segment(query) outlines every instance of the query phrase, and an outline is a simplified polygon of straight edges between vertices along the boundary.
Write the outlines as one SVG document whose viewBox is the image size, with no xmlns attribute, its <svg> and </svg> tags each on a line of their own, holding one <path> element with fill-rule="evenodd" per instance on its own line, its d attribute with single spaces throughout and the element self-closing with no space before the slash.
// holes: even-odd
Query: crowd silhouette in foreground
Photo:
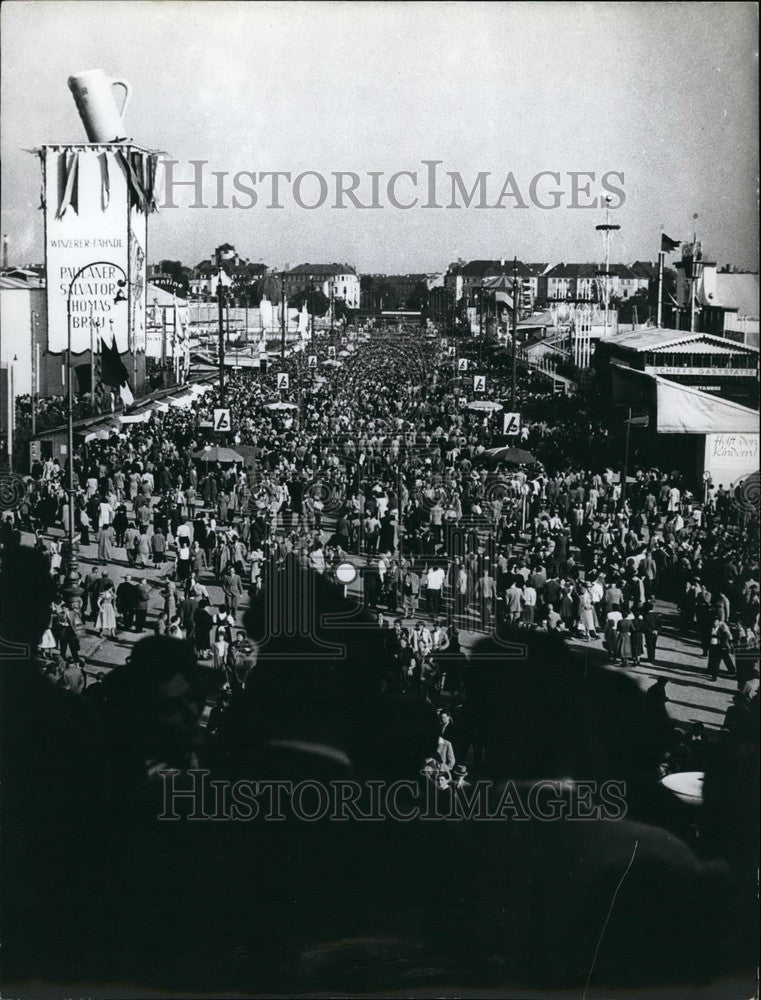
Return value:
<svg viewBox="0 0 761 1000">
<path fill-rule="evenodd" d="M 202 767 L 218 780 L 290 780 L 431 783 L 425 762 L 438 759 L 452 716 L 400 682 L 386 629 L 322 575 L 286 558 L 246 613 L 245 626 L 256 652 L 226 696 L 228 703 L 212 727 L 201 727 L 202 706 L 221 689 L 226 674 L 199 663 L 192 643 L 160 635 L 139 640 L 129 662 L 79 695 L 50 683 L 34 654 L 47 622 L 54 587 L 43 555 L 21 548 L 3 555 L 0 630 L 4 638 L 2 677 L 3 861 L 4 975 L 14 995 L 39 995 L 34 984 L 118 984 L 124 996 L 137 986 L 201 992 L 237 990 L 250 994 L 478 989 L 487 992 L 647 988 L 662 996 L 683 996 L 686 989 L 720 990 L 754 978 L 758 719 L 755 708 L 729 723 L 705 760 L 704 804 L 697 815 L 669 800 L 657 778 L 664 746 L 678 752 L 662 701 L 638 690 L 629 676 L 576 659 L 557 634 L 506 630 L 476 647 L 464 671 L 457 753 L 498 789 L 508 782 L 523 790 L 542 779 L 557 782 L 561 799 L 580 782 L 624 782 L 628 814 L 615 820 L 470 819 L 308 823 L 287 814 L 282 822 L 162 821 L 163 771 L 182 778 Z M 296 635 L 272 630 L 270 612 L 290 596 L 308 597 L 305 625 Z"/>
</svg>

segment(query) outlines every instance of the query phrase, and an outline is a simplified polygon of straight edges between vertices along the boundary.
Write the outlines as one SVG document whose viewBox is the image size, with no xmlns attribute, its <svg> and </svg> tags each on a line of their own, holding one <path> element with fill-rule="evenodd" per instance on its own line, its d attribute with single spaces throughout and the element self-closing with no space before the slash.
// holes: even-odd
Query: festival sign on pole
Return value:
<svg viewBox="0 0 761 1000">
<path fill-rule="evenodd" d="M 503 433 L 508 436 L 514 436 L 520 434 L 521 424 L 521 416 L 519 412 L 506 412 L 503 416 Z"/>
<path fill-rule="evenodd" d="M 459 358 L 458 361 L 458 372 L 467 372 L 468 368 L 468 358 Z"/>
<path fill-rule="evenodd" d="M 486 391 L 486 375 L 473 375 L 473 388 L 474 392 L 482 392 Z"/>
<path fill-rule="evenodd" d="M 287 373 L 281 372 L 277 374 L 277 390 L 289 390 L 289 374 Z"/>
<path fill-rule="evenodd" d="M 153 192 L 158 155 L 128 143 L 90 144 L 44 145 L 39 151 L 43 177 L 42 196 L 45 221 L 45 259 L 48 330 L 47 352 L 57 354 L 67 351 L 70 313 L 71 321 L 71 348 L 74 355 L 111 348 L 121 354 L 146 351 L 147 215 L 156 208 Z"/>
<path fill-rule="evenodd" d="M 213 422 L 214 430 L 222 432 L 227 432 L 231 430 L 231 412 L 230 408 L 214 408 L 214 417 Z"/>
</svg>

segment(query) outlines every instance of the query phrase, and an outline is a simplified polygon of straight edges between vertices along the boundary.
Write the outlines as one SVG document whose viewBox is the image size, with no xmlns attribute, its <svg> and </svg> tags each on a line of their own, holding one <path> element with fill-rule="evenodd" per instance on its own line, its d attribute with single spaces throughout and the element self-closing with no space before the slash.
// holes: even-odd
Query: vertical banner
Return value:
<svg viewBox="0 0 761 1000">
<path fill-rule="evenodd" d="M 146 349 L 147 277 L 147 214 L 135 205 L 131 205 L 129 212 L 129 303 L 131 343 L 130 349 L 136 352 L 145 353 Z"/>
<path fill-rule="evenodd" d="M 67 349 L 67 303 L 70 299 L 72 346 L 74 354 L 90 350 L 91 327 L 96 337 L 107 336 L 112 328 L 120 353 L 128 349 L 129 313 L 125 302 L 116 301 L 121 286 L 117 283 L 129 273 L 128 222 L 128 190 L 125 176 L 115 163 L 113 154 L 104 146 L 46 146 L 41 150 L 44 190 L 45 233 L 45 261 L 48 327 L 47 351 L 59 354 Z M 109 198 L 104 208 L 103 189 L 103 165 L 101 156 L 109 160 Z"/>
</svg>

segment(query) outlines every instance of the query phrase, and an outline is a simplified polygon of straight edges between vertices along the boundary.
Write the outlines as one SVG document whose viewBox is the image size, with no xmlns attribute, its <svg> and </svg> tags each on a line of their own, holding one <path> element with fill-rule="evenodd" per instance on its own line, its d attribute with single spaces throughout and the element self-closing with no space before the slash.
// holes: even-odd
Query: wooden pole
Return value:
<svg viewBox="0 0 761 1000">
<path fill-rule="evenodd" d="M 626 496 L 626 490 L 629 459 L 630 436 L 632 411 L 629 406 L 626 424 L 624 464 L 621 486 L 621 500 L 624 501 Z"/>
<path fill-rule="evenodd" d="M 662 324 L 663 287 L 664 271 L 664 264 L 665 254 L 662 250 L 659 254 L 658 279 L 657 317 L 656 327 L 660 328 Z"/>
<path fill-rule="evenodd" d="M 225 360 L 225 341 L 224 318 L 224 289 L 222 281 L 222 274 L 221 255 L 218 248 L 216 254 L 217 258 L 218 274 L 217 296 L 218 302 L 218 343 L 219 365 L 219 384 L 220 404 L 224 407 L 225 397 L 224 368 Z"/>
<path fill-rule="evenodd" d="M 511 399 L 511 408 L 515 413 L 516 403 L 517 361 L 517 320 L 518 316 L 517 307 L 517 256 L 513 263 L 513 303 L 512 346 Z"/>
</svg>

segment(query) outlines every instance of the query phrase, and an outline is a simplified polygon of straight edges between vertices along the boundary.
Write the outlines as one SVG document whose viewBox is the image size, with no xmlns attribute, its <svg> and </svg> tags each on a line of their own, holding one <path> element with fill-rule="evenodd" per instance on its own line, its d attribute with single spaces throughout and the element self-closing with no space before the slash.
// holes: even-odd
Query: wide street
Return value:
<svg viewBox="0 0 761 1000">
<path fill-rule="evenodd" d="M 679 636 L 672 623 L 676 616 L 675 605 L 658 600 L 655 608 L 661 613 L 662 627 L 655 664 L 646 663 L 625 668 L 645 690 L 657 678 L 666 677 L 667 710 L 673 721 L 683 724 L 702 722 L 707 729 L 718 730 L 737 690 L 737 682 L 723 671 L 713 683 L 706 673 L 706 661 L 697 641 Z M 97 674 L 110 672 L 115 666 L 125 663 L 135 643 L 142 637 L 131 630 L 120 630 L 114 638 L 101 638 L 88 620 L 82 636 L 82 654 L 89 683 L 93 683 Z M 118 550 L 120 558 L 108 564 L 108 572 L 116 587 L 128 573 L 133 579 L 146 578 L 152 587 L 146 635 L 151 634 L 163 605 L 163 581 L 171 571 L 172 562 L 167 563 L 162 573 L 150 568 L 142 569 L 129 567 L 124 550 Z M 600 639 L 586 642 L 572 636 L 568 641 L 580 656 L 588 657 L 590 662 L 608 663 L 610 671 L 624 669 L 610 663 Z M 485 634 L 478 630 L 476 614 L 472 612 L 469 623 L 461 628 L 460 637 L 465 654 Z M 91 566 L 98 566 L 97 543 L 81 547 L 79 562 L 82 578 Z M 215 610 L 223 601 L 222 587 L 216 584 L 210 572 L 201 578 Z M 348 588 L 350 596 L 359 597 L 361 583 L 359 575 Z M 245 596 L 240 603 L 237 619 L 240 624 L 249 602 Z M 367 562 L 364 556 L 352 556 L 352 562 L 359 568 Z M 386 621 L 393 622 L 399 615 L 381 609 Z M 414 624 L 415 618 L 401 618 L 406 626 Z M 34 541 L 27 533 L 24 540 L 28 545 Z M 49 537 L 58 537 L 61 533 L 54 529 Z M 430 622 L 430 615 L 420 614 L 420 618 Z"/>
</svg>

